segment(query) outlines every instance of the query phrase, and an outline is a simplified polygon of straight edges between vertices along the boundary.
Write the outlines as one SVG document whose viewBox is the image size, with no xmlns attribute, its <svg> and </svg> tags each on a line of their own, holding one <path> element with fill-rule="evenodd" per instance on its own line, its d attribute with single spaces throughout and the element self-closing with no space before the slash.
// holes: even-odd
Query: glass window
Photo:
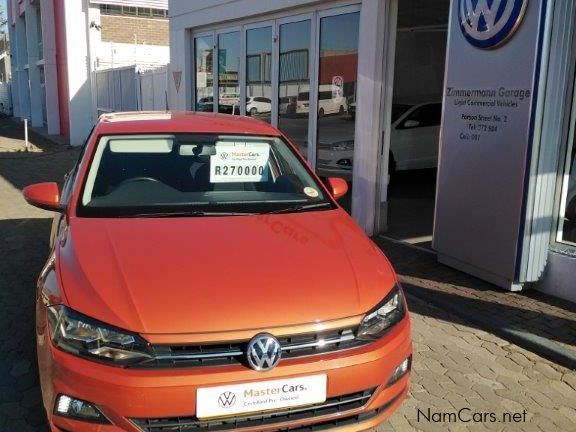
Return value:
<svg viewBox="0 0 576 432">
<path fill-rule="evenodd" d="M 319 185 L 285 142 L 279 138 L 255 136 L 237 136 L 210 134 L 165 134 L 161 135 L 124 135 L 101 137 L 95 151 L 81 197 L 78 210 L 79 215 L 88 217 L 205 216 L 226 213 L 264 213 L 282 211 L 286 212 L 310 209 L 332 209 L 332 204 Z M 307 208 L 294 209 L 303 206 Z"/>
<path fill-rule="evenodd" d="M 284 24 L 280 26 L 280 34 L 279 83 L 278 126 L 293 142 L 306 158 L 307 154 L 310 78 L 309 51 L 311 43 L 311 23 L 309 19 L 304 21 Z"/>
<path fill-rule="evenodd" d="M 261 102 L 255 101 L 254 97 L 265 97 L 271 100 L 272 94 L 271 77 L 272 55 L 272 27 L 262 27 L 264 28 L 251 29 L 246 31 L 246 94 L 247 98 L 246 109 L 246 114 L 252 116 L 257 117 L 269 123 L 271 122 L 271 111 L 272 107 L 271 103 Z"/>
<path fill-rule="evenodd" d="M 164 18 L 166 15 L 166 11 L 162 9 L 151 9 L 151 13 L 153 17 L 158 18 Z"/>
<path fill-rule="evenodd" d="M 321 18 L 320 26 L 320 50 L 318 92 L 318 124 L 317 169 L 320 176 L 327 177 L 334 176 L 343 178 L 351 182 L 352 176 L 354 149 L 356 91 L 357 79 L 358 55 L 359 12 Z M 351 204 L 349 192 L 347 199 L 342 199 L 342 205 L 350 211 Z"/>
<path fill-rule="evenodd" d="M 213 111 L 213 36 L 204 36 L 195 38 L 195 62 L 196 68 L 195 93 L 196 97 L 195 104 L 197 111 Z"/>
<path fill-rule="evenodd" d="M 108 5 L 101 5 L 100 8 L 101 14 L 110 15 L 122 15 L 122 6 Z"/>
<path fill-rule="evenodd" d="M 136 16 L 137 14 L 137 7 L 127 6 L 123 6 L 122 9 L 122 13 L 123 15 L 132 16 Z"/>
<path fill-rule="evenodd" d="M 240 32 L 230 32 L 232 33 L 220 34 L 218 37 L 218 75 L 219 97 L 218 112 L 228 114 L 239 113 L 239 94 L 240 90 L 239 85 L 240 53 Z"/>
<path fill-rule="evenodd" d="M 564 181 L 564 196 L 563 203 L 564 211 L 560 223 L 560 241 L 571 244 L 576 246 L 576 145 L 573 144 L 568 156 L 568 171 L 566 174 Z"/>
<path fill-rule="evenodd" d="M 149 8 L 145 8 L 139 7 L 137 11 L 139 17 L 150 17 L 151 15 L 151 9 Z"/>
</svg>

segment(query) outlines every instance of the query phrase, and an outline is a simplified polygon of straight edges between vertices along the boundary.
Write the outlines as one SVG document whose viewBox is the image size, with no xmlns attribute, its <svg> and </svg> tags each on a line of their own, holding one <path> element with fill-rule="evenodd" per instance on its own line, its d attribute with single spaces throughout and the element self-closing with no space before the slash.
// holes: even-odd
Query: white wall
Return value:
<svg viewBox="0 0 576 432">
<path fill-rule="evenodd" d="M 181 110 L 191 109 L 190 90 L 191 86 L 190 65 L 190 41 L 189 34 L 186 28 L 180 29 L 173 29 L 171 22 L 170 29 L 170 56 L 171 60 L 168 66 L 168 101 L 169 109 L 174 110 L 180 109 Z M 176 87 L 176 77 L 180 75 L 180 86 Z"/>
<path fill-rule="evenodd" d="M 89 62 L 88 35 L 88 1 L 65 1 L 66 48 L 68 53 L 67 59 L 68 85 L 70 101 L 69 105 L 70 145 L 82 145 L 87 137 L 95 121 L 92 96 L 91 81 L 91 70 Z"/>
<path fill-rule="evenodd" d="M 548 262 L 545 270 L 543 279 L 536 284 L 536 289 L 550 295 L 571 301 L 576 303 L 576 290 L 573 288 L 576 287 L 576 273 L 574 270 L 576 267 L 576 255 L 572 256 L 560 253 L 550 252 L 548 255 Z"/>
<path fill-rule="evenodd" d="M 97 70 L 136 65 L 153 68 L 167 65 L 170 61 L 170 48 L 167 46 L 141 45 L 106 42 L 100 42 L 95 48 L 93 55 L 93 59 Z"/>
</svg>

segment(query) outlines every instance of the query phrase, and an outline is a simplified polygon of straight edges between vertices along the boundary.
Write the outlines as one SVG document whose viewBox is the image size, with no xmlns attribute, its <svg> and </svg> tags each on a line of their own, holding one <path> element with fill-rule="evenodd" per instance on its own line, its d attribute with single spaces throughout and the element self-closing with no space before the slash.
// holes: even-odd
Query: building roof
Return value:
<svg viewBox="0 0 576 432">
<path fill-rule="evenodd" d="M 165 133 L 221 133 L 225 134 L 254 135 L 281 136 L 280 132 L 269 124 L 254 118 L 213 113 L 176 111 L 172 112 L 160 112 L 151 111 L 147 112 L 128 112 L 104 114 L 100 117 L 97 127 L 99 133 L 107 134 Z"/>
<path fill-rule="evenodd" d="M 123 6 L 130 6 L 135 7 L 148 8 L 161 9 L 168 10 L 168 0 L 90 0 L 90 3 L 95 4 L 101 4 Z"/>
</svg>

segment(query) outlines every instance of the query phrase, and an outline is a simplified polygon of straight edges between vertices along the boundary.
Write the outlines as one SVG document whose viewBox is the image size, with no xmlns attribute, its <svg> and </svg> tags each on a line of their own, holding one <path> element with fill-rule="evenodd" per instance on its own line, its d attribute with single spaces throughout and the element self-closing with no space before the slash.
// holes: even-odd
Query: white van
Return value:
<svg viewBox="0 0 576 432">
<path fill-rule="evenodd" d="M 325 115 L 338 114 L 343 114 L 348 110 L 346 98 L 344 96 L 336 98 L 333 97 L 332 85 L 321 85 L 319 89 L 318 98 L 318 114 L 321 118 Z M 299 114 L 302 113 L 307 113 L 309 110 L 309 92 L 302 92 L 298 94 L 297 108 L 296 112 Z"/>
</svg>

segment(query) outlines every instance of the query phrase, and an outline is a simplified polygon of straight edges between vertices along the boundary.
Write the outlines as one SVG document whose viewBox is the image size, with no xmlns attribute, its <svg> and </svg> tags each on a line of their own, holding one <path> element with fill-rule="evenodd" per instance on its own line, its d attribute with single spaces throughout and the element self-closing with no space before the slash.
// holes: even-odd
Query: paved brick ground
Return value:
<svg viewBox="0 0 576 432">
<path fill-rule="evenodd" d="M 407 290 L 417 295 L 421 294 L 442 307 L 448 306 L 471 316 L 478 316 L 491 323 L 497 323 L 496 331 L 512 329 L 516 332 L 535 336 L 543 342 L 552 342 L 576 359 L 576 304 L 549 296 L 537 291 L 507 292 L 466 274 L 438 264 L 434 254 L 417 250 L 379 237 L 375 240 L 390 259 L 400 276 L 401 281 L 407 286 Z M 554 353 L 543 353 L 553 360 L 557 360 Z"/>
<path fill-rule="evenodd" d="M 391 417 L 388 423 L 379 427 L 376 431 L 485 431 L 576 431 L 576 372 L 566 369 L 493 335 L 470 326 L 460 319 L 413 297 L 410 300 L 414 330 L 414 371 L 410 397 L 400 410 Z M 496 422 L 488 421 L 476 423 L 470 420 L 481 413 L 494 414 Z M 457 415 L 461 409 L 462 421 L 428 421 L 425 415 L 437 420 L 444 414 L 444 420 L 449 420 L 449 415 Z M 519 422 L 503 422 L 504 413 L 518 414 Z"/>
<path fill-rule="evenodd" d="M 410 297 L 415 341 L 414 378 L 410 398 L 392 418 L 376 431 L 459 431 L 463 430 L 554 431 L 576 431 L 576 372 L 570 371 L 477 328 L 442 310 Z M 41 404 L 36 369 L 34 333 L 34 282 L 47 255 L 50 214 L 26 205 L 19 191 L 27 184 L 40 181 L 61 180 L 66 169 L 71 166 L 77 155 L 76 150 L 53 153 L 49 151 L 37 154 L 0 153 L 0 432 L 46 431 Z M 526 422 L 514 423 L 437 423 L 425 420 L 418 410 L 428 415 L 428 407 L 435 416 L 454 413 L 463 408 L 464 421 L 477 412 L 493 413 L 500 418 L 504 412 L 521 413 L 526 410 Z M 437 274 L 432 278 L 421 274 L 417 277 L 425 284 L 438 283 Z M 559 311 L 558 319 L 567 320 Z M 0 119 L 0 135 L 3 123 Z M 0 149 L 4 140 L 0 137 Z M 563 342 L 569 344 L 567 337 Z"/>
</svg>

